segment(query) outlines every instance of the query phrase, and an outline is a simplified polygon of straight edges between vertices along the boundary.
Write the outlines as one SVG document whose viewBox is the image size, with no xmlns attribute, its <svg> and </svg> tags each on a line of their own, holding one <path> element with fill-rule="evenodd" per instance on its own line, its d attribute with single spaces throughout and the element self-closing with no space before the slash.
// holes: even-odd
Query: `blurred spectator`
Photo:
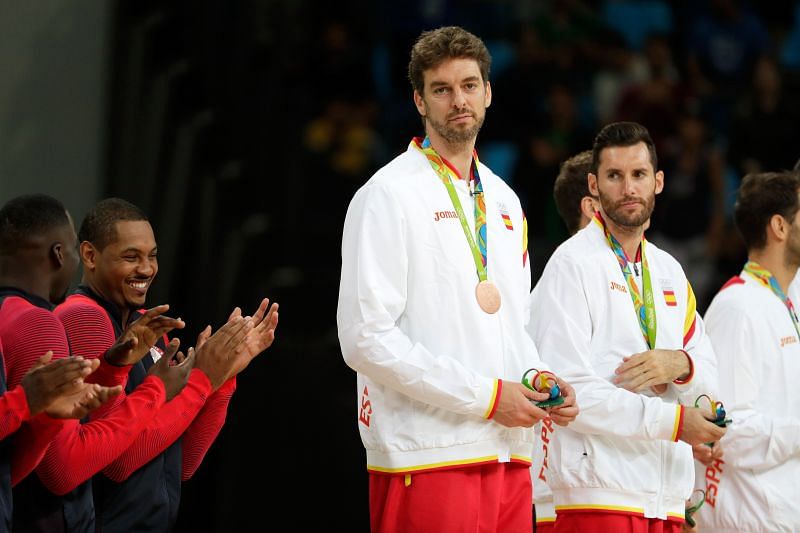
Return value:
<svg viewBox="0 0 800 533">
<path fill-rule="evenodd" d="M 730 133 L 731 141 L 730 149 L 731 159 L 740 176 L 752 173 L 792 168 L 800 153 L 800 115 L 796 98 L 789 98 L 783 89 L 782 78 L 774 59 L 763 57 L 758 61 L 753 76 L 752 85 L 739 104 L 735 121 Z"/>
<path fill-rule="evenodd" d="M 641 51 L 645 44 L 647 36 L 652 33 L 666 34 L 672 31 L 672 13 L 669 4 L 660 0 L 607 0 L 603 6 L 603 16 L 606 24 L 623 36 L 628 47 L 635 51 Z"/>
<path fill-rule="evenodd" d="M 524 138 L 514 180 L 523 198 L 523 202 L 527 202 L 526 210 L 529 223 L 529 234 L 532 239 L 543 239 L 551 244 L 561 242 L 567 236 L 555 207 L 552 195 L 553 184 L 559 170 L 560 163 L 572 155 L 590 147 L 592 142 L 592 132 L 585 128 L 578 120 L 575 98 L 570 90 L 564 84 L 555 84 L 550 87 L 542 116 L 536 121 L 528 124 L 528 135 Z"/>
<path fill-rule="evenodd" d="M 652 240 L 675 257 L 683 267 L 694 289 L 700 307 L 704 308 L 717 289 L 714 260 L 724 227 L 724 161 L 721 153 L 711 142 L 707 124 L 696 115 L 684 114 L 677 119 L 677 135 L 666 147 L 659 163 L 665 174 L 665 186 L 656 204 L 652 219 L 651 234 Z"/>
<path fill-rule="evenodd" d="M 686 97 L 686 89 L 680 84 L 679 74 L 674 62 L 667 38 L 663 35 L 649 35 L 645 47 L 646 69 L 646 80 L 630 85 L 620 97 L 615 120 L 634 121 L 646 125 L 655 143 L 659 153 L 663 153 L 666 148 L 665 141 L 676 133 L 676 117 Z"/>
<path fill-rule="evenodd" d="M 730 110 L 735 103 L 736 95 L 750 78 L 754 66 L 759 57 L 768 52 L 769 37 L 760 20 L 751 12 L 742 6 L 739 0 L 708 0 L 708 11 L 695 19 L 690 29 L 688 48 L 688 69 L 689 79 L 697 92 L 703 96 L 714 126 L 724 130 L 728 125 Z"/>
</svg>

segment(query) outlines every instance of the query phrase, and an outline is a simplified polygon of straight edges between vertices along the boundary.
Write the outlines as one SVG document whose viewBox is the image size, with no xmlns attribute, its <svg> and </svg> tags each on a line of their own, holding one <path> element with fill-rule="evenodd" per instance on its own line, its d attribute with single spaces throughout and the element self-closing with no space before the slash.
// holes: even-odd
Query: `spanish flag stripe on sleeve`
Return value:
<svg viewBox="0 0 800 533">
<path fill-rule="evenodd" d="M 684 325 L 684 332 L 683 345 L 686 346 L 691 338 L 694 332 L 696 324 L 696 299 L 691 286 L 687 280 L 687 304 Z"/>
<path fill-rule="evenodd" d="M 673 432 L 671 439 L 673 442 L 677 442 L 681 435 L 683 427 L 684 409 L 683 405 L 676 405 L 676 416 L 674 425 Z"/>
<path fill-rule="evenodd" d="M 528 230 L 527 219 L 525 214 L 523 211 L 522 232 L 523 237 L 522 242 L 522 247 L 523 267 L 525 267 L 527 262 L 528 254 Z"/>
<path fill-rule="evenodd" d="M 502 380 L 499 379 L 495 379 L 493 391 L 491 400 L 485 416 L 486 419 L 490 419 L 494 416 L 500 396 L 502 393 Z"/>
</svg>

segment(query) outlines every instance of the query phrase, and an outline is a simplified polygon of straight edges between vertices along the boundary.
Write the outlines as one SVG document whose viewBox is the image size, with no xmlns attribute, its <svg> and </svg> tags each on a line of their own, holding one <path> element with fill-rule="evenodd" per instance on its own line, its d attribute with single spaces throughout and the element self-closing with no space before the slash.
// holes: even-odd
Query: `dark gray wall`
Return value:
<svg viewBox="0 0 800 533">
<path fill-rule="evenodd" d="M 101 178 L 107 61 L 107 43 L 112 3 L 101 0 L 50 0 L 44 1 L 0 0 L 0 204 L 19 194 L 35 192 L 50 194 L 62 200 L 78 222 L 101 193 Z"/>
</svg>

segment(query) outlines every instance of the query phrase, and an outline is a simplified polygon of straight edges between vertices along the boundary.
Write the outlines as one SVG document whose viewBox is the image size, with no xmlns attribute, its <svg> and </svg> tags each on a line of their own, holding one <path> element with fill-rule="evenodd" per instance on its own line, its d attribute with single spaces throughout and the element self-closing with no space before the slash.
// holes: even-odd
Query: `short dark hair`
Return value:
<svg viewBox="0 0 800 533">
<path fill-rule="evenodd" d="M 102 200 L 92 207 L 83 220 L 78 234 L 79 242 L 88 241 L 99 250 L 103 249 L 116 239 L 116 223 L 122 221 L 148 221 L 146 214 L 137 206 L 121 198 L 108 198 Z"/>
<path fill-rule="evenodd" d="M 408 76 L 413 89 L 422 95 L 424 91 L 424 71 L 436 67 L 446 60 L 453 58 L 467 58 L 474 59 L 478 64 L 484 84 L 488 81 L 491 62 L 491 56 L 486 46 L 480 38 L 458 26 L 449 26 L 423 32 L 412 47 L 410 61 L 408 67 Z"/>
<path fill-rule="evenodd" d="M 54 228 L 69 225 L 70 221 L 65 207 L 60 201 L 50 196 L 42 194 L 31 194 L 16 197 L 8 201 L 0 210 L 0 253 L 7 255 L 12 254 L 23 243 L 41 235 Z"/>
<path fill-rule="evenodd" d="M 633 146 L 641 142 L 645 144 L 648 150 L 652 166 L 654 172 L 658 170 L 657 157 L 655 145 L 647 129 L 640 124 L 633 122 L 615 122 L 607 125 L 601 129 L 594 141 L 592 152 L 591 172 L 596 175 L 598 171 L 600 162 L 600 156 L 603 149 L 610 147 L 622 147 Z"/>
<path fill-rule="evenodd" d="M 580 204 L 583 197 L 592 196 L 589 190 L 587 176 L 591 169 L 592 151 L 587 150 L 568 159 L 561 164 L 559 173 L 555 181 L 553 192 L 556 207 L 570 234 L 576 233 L 580 228 L 580 222 L 582 213 Z"/>
<path fill-rule="evenodd" d="M 800 208 L 798 197 L 800 190 L 800 172 L 795 171 L 779 172 L 751 173 L 745 176 L 740 185 L 734 210 L 734 220 L 748 250 L 758 250 L 767 245 L 767 226 L 772 215 L 781 215 L 791 223 Z"/>
</svg>

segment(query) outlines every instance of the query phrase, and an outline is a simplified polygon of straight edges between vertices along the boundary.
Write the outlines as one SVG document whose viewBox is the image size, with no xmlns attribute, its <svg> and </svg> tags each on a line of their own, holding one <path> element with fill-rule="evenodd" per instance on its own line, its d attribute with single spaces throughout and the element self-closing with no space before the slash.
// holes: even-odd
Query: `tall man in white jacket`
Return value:
<svg viewBox="0 0 800 533">
<path fill-rule="evenodd" d="M 800 514 L 797 507 L 800 498 L 800 391 L 796 381 L 800 375 L 800 331 L 794 305 L 786 295 L 800 263 L 800 175 L 796 172 L 750 174 L 742 180 L 735 209 L 735 221 L 748 249 L 748 260 L 739 276 L 732 278 L 714 298 L 705 316 L 708 333 L 718 358 L 721 398 L 733 422 L 722 441 L 725 449 L 724 457 L 698 472 L 705 480 L 707 498 L 697 517 L 701 531 L 800 532 Z"/>
<path fill-rule="evenodd" d="M 532 296 L 531 331 L 540 353 L 553 370 L 574 385 L 583 410 L 571 427 L 557 430 L 550 442 L 549 478 L 557 513 L 555 532 L 570 531 L 680 531 L 684 516 L 684 504 L 693 489 L 692 453 L 689 444 L 717 441 L 725 431 L 704 418 L 700 409 L 689 407 L 700 394 L 716 392 L 715 357 L 695 308 L 695 298 L 678 262 L 644 239 L 643 232 L 664 183 L 663 173 L 657 170 L 656 150 L 646 128 L 636 123 L 614 123 L 603 128 L 594 141 L 591 172 L 588 177 L 590 192 L 599 199 L 600 207 L 592 222 L 555 250 Z"/>
<path fill-rule="evenodd" d="M 455 26 L 423 33 L 413 47 L 409 69 L 417 109 L 423 119 L 426 137 L 413 139 L 406 151 L 376 173 L 356 194 L 346 216 L 342 247 L 342 270 L 337 317 L 339 337 L 344 359 L 358 374 L 358 425 L 366 451 L 370 483 L 370 514 L 372 531 L 484 531 L 531 532 L 531 486 L 529 472 L 534 434 L 529 428 L 549 414 L 529 401 L 546 399 L 546 395 L 531 392 L 519 382 L 528 367 L 543 367 L 525 326 L 529 318 L 530 273 L 527 260 L 526 223 L 517 197 L 505 183 L 478 160 L 474 142 L 492 97 L 488 79 L 490 56 L 479 38 Z M 566 403 L 549 413 L 555 423 L 566 424 L 578 414 L 573 389 L 560 380 Z"/>
</svg>

